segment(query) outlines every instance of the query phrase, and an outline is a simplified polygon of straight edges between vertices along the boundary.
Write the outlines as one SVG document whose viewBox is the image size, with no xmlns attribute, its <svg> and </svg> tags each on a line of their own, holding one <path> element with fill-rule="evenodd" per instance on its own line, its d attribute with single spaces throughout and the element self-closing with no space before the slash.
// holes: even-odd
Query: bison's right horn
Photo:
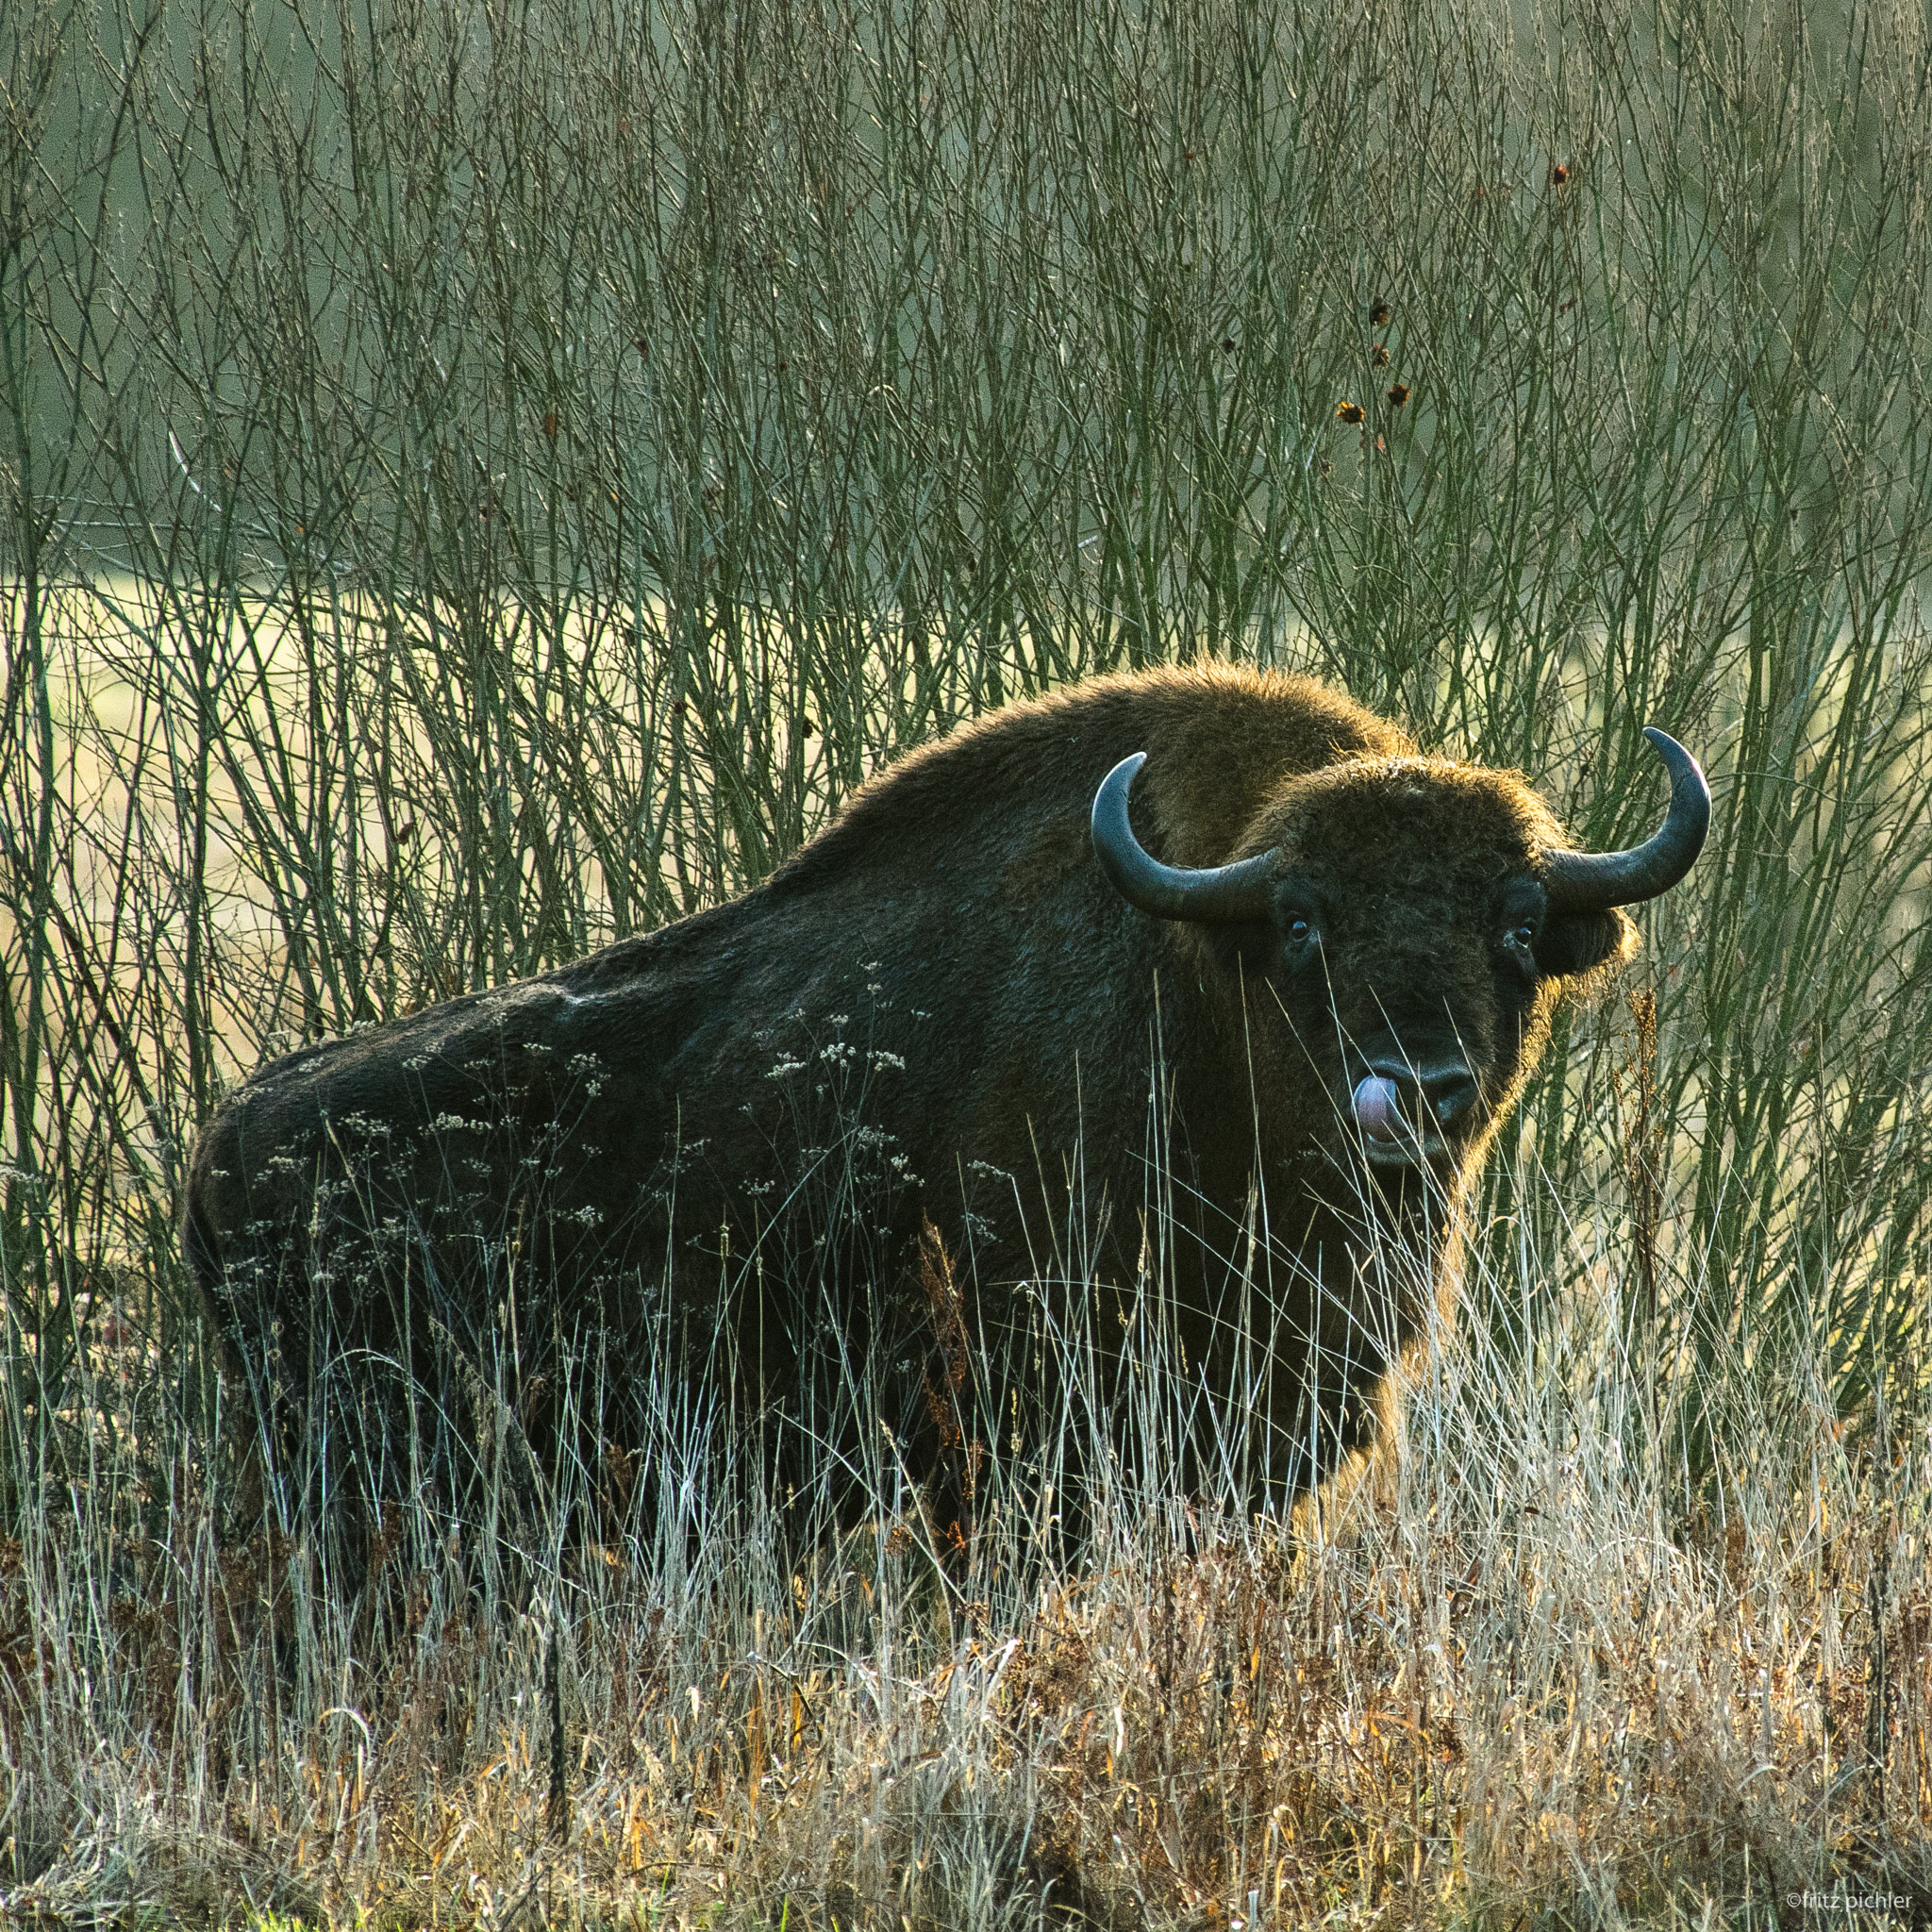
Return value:
<svg viewBox="0 0 1932 1932">
<path fill-rule="evenodd" d="M 1700 852 L 1708 829 L 1711 801 L 1707 784 L 1696 760 L 1681 744 L 1656 726 L 1645 726 L 1644 735 L 1659 753 L 1671 774 L 1672 797 L 1665 823 L 1652 838 L 1639 847 L 1607 855 L 1556 851 L 1544 855 L 1544 882 L 1551 905 L 1564 909 L 1581 911 L 1631 904 L 1658 896 L 1683 879 Z"/>
<path fill-rule="evenodd" d="M 1195 870 L 1167 866 L 1147 854 L 1133 834 L 1127 802 L 1133 781 L 1147 756 L 1137 752 L 1118 763 L 1100 785 L 1091 810 L 1091 836 L 1095 855 L 1111 884 L 1134 907 L 1156 917 L 1208 923 L 1251 921 L 1265 917 L 1270 902 L 1273 855 L 1264 854 L 1218 867 Z"/>
</svg>

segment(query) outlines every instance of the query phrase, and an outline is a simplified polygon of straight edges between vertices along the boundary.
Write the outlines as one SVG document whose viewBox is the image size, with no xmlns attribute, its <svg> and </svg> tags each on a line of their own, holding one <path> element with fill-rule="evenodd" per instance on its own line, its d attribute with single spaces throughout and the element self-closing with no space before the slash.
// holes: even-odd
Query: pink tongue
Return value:
<svg viewBox="0 0 1932 1932">
<path fill-rule="evenodd" d="M 1368 1075 L 1363 1078 L 1354 1091 L 1353 1108 L 1359 1126 L 1370 1138 L 1385 1142 L 1397 1141 L 1407 1129 L 1400 1110 L 1398 1091 L 1394 1082 L 1383 1076 Z"/>
</svg>

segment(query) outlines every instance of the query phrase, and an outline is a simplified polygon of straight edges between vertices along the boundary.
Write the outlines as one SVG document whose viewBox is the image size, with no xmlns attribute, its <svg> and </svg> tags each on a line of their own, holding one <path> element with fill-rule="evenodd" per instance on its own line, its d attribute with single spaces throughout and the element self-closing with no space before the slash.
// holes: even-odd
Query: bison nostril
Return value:
<svg viewBox="0 0 1932 1932">
<path fill-rule="evenodd" d="M 1466 1066 L 1458 1063 L 1426 1069 L 1386 1062 L 1371 1065 L 1352 1091 L 1352 1109 L 1357 1126 L 1369 1141 L 1391 1149 L 1404 1144 L 1412 1149 L 1460 1120 L 1474 1108 L 1480 1096 L 1476 1080 Z"/>
<path fill-rule="evenodd" d="M 1474 1077 L 1464 1068 L 1423 1077 L 1421 1084 L 1424 1096 L 1429 1110 L 1440 1126 L 1448 1126 L 1475 1106 L 1477 1090 Z"/>
</svg>

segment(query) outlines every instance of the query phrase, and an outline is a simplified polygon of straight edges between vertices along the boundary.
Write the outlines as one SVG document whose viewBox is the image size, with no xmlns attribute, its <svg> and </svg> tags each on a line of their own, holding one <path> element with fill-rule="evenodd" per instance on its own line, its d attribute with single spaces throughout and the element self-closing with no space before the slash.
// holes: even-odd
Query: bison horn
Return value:
<svg viewBox="0 0 1932 1932">
<path fill-rule="evenodd" d="M 1252 921 L 1266 916 L 1271 894 L 1273 854 L 1264 854 L 1218 867 L 1195 870 L 1169 866 L 1152 858 L 1137 841 L 1129 822 L 1128 798 L 1133 781 L 1147 756 L 1137 752 L 1118 763 L 1100 785 L 1091 810 L 1091 838 L 1096 858 L 1111 884 L 1134 907 L 1156 917 L 1208 923 Z"/>
<path fill-rule="evenodd" d="M 1643 732 L 1668 766 L 1673 791 L 1665 823 L 1652 838 L 1638 847 L 1609 855 L 1555 851 L 1544 855 L 1544 884 L 1553 908 L 1581 911 L 1631 904 L 1659 896 L 1685 877 L 1705 842 L 1710 816 L 1710 790 L 1697 762 L 1684 747 L 1660 729 L 1648 725 Z"/>
</svg>

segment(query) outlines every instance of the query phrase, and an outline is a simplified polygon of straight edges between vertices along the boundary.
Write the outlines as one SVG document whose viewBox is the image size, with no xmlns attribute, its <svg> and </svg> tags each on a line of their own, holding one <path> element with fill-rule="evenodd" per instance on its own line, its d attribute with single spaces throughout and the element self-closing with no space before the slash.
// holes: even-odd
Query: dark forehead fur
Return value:
<svg viewBox="0 0 1932 1932">
<path fill-rule="evenodd" d="M 1479 890 L 1506 875 L 1533 870 L 1541 852 L 1563 842 L 1555 817 L 1518 774 L 1439 759 L 1405 756 L 1357 758 L 1284 782 L 1250 825 L 1243 842 L 1246 850 L 1280 849 L 1284 866 L 1337 879 L 1369 875 L 1392 882 L 1406 877 L 1457 893 Z"/>
</svg>

